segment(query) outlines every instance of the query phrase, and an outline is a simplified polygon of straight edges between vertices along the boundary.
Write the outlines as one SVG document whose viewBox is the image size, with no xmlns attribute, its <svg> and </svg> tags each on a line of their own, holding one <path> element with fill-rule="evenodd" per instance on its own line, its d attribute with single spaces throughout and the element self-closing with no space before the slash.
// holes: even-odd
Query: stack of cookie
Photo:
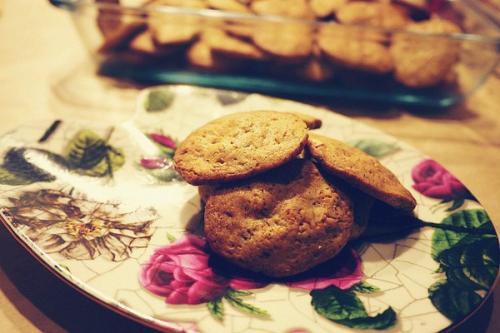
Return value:
<svg viewBox="0 0 500 333">
<path fill-rule="evenodd" d="M 374 198 L 408 213 L 412 212 L 416 204 L 414 199 L 393 174 L 375 159 L 361 151 L 332 139 L 308 131 L 321 125 L 321 120 L 301 115 L 269 111 L 256 111 L 232 114 L 212 121 L 190 134 L 179 146 L 174 157 L 176 169 L 188 183 L 199 186 L 200 198 L 205 205 L 204 216 L 204 229 L 207 240 L 213 251 L 241 267 L 273 277 L 282 277 L 301 273 L 335 256 L 351 238 L 362 233 L 368 210 Z"/>
<path fill-rule="evenodd" d="M 347 69 L 393 77 L 405 86 L 419 88 L 454 80 L 453 68 L 458 59 L 459 43 L 444 37 L 429 37 L 424 34 L 445 34 L 461 32 L 459 27 L 451 21 L 435 17 L 431 18 L 429 14 L 415 15 L 414 8 L 385 0 L 247 0 L 145 0 L 145 8 L 150 9 L 148 19 L 140 19 L 105 9 L 101 10 L 98 17 L 98 24 L 105 38 L 100 52 L 129 52 L 146 60 L 166 61 L 177 66 L 187 65 L 198 69 L 222 72 L 245 71 L 250 67 L 266 75 L 296 78 L 313 81 L 326 81 L 334 77 L 335 73 Z M 246 14 L 239 17 L 234 15 L 220 18 L 196 15 L 197 9 L 212 9 Z M 169 6 L 181 7 L 186 10 L 181 13 L 157 10 L 158 6 Z M 263 15 L 268 19 L 258 19 L 247 14 L 258 16 Z M 412 34 L 396 33 L 404 30 L 411 30 Z M 105 2 L 118 2 L 118 0 L 99 0 Z M 287 18 L 280 21 L 277 16 Z"/>
</svg>

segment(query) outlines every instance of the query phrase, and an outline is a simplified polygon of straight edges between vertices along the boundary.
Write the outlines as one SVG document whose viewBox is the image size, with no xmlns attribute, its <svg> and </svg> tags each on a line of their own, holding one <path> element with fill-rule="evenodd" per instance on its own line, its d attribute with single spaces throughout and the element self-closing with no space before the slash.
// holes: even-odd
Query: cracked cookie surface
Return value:
<svg viewBox="0 0 500 333">
<path fill-rule="evenodd" d="M 330 181 L 326 180 L 312 161 L 296 159 L 278 168 L 244 182 L 215 189 L 209 194 L 206 203 L 204 217 L 205 234 L 210 245 L 213 250 L 230 261 L 247 269 L 275 277 L 289 276 L 303 272 L 335 256 L 343 247 L 349 239 L 353 222 L 353 214 L 350 199 Z"/>
</svg>

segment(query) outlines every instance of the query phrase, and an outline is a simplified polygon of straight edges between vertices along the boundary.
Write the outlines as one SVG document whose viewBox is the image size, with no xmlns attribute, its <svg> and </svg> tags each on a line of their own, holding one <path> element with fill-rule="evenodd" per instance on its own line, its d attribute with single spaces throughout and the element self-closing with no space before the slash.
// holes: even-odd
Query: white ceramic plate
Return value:
<svg viewBox="0 0 500 333">
<path fill-rule="evenodd" d="M 498 270 L 498 241 L 492 223 L 478 202 L 462 184 L 437 163 L 396 139 L 331 111 L 290 101 L 258 95 L 183 86 L 164 86 L 145 90 L 139 97 L 136 116 L 129 121 L 111 126 L 96 122 L 82 122 L 65 119 L 51 131 L 54 120 L 23 126 L 1 137 L 0 200 L 2 220 L 16 238 L 57 275 L 85 294 L 116 311 L 152 327 L 168 331 L 205 332 L 358 332 L 375 329 L 391 332 L 435 332 L 460 321 L 481 305 L 493 286 Z M 222 263 L 212 255 L 203 240 L 199 198 L 196 188 L 180 180 L 170 165 L 176 143 L 197 127 L 224 114 L 256 109 L 303 112 L 323 119 L 323 126 L 318 132 L 350 143 L 376 157 L 395 174 L 417 199 L 416 215 L 422 220 L 442 224 L 446 228 L 424 227 L 395 236 L 350 244 L 338 258 L 292 280 L 273 281 L 250 275 Z"/>
</svg>

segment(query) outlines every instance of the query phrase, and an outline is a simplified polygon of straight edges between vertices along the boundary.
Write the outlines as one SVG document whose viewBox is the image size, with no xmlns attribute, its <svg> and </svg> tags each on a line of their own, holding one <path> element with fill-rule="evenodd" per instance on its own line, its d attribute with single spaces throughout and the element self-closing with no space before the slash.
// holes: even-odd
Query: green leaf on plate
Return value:
<svg viewBox="0 0 500 333">
<path fill-rule="evenodd" d="M 465 198 L 460 198 L 452 201 L 452 205 L 448 208 L 447 207 L 446 211 L 449 212 L 453 211 L 459 208 L 464 204 L 465 200 Z"/>
<path fill-rule="evenodd" d="M 361 139 L 350 144 L 355 147 L 376 158 L 381 158 L 397 152 L 401 148 L 397 144 L 393 143 L 387 143 L 382 141 L 369 139 Z"/>
<path fill-rule="evenodd" d="M 25 178 L 21 175 L 11 172 L 5 168 L 4 167 L 0 167 L 0 184 L 11 185 L 11 186 L 26 185 L 33 183 L 35 180 Z"/>
<path fill-rule="evenodd" d="M 229 288 L 224 297 L 232 306 L 241 311 L 257 316 L 267 318 L 269 317 L 269 313 L 265 310 L 259 308 L 243 301 L 241 298 L 242 295 L 240 291 L 233 290 Z"/>
<path fill-rule="evenodd" d="M 174 236 L 168 232 L 167 233 L 167 238 L 170 243 L 172 243 L 176 241 L 176 240 L 175 236 Z"/>
<path fill-rule="evenodd" d="M 251 291 L 244 290 L 240 290 L 230 289 L 231 295 L 238 297 L 242 297 L 249 296 L 253 294 Z"/>
<path fill-rule="evenodd" d="M 349 327 L 360 329 L 370 329 L 383 330 L 388 328 L 394 325 L 396 321 L 396 314 L 392 307 L 389 307 L 381 313 L 374 316 L 369 316 L 361 318 L 356 318 L 338 321 L 338 323 L 342 324 Z"/>
<path fill-rule="evenodd" d="M 451 225 L 462 227 L 471 228 L 493 229 L 493 226 L 489 217 L 483 209 L 471 209 L 467 210 L 462 210 L 454 213 L 443 219 L 441 223 Z M 436 229 L 432 238 L 432 257 L 436 259 L 440 252 L 450 248 L 459 242 L 469 234 L 465 233 L 461 233 L 448 230 Z M 471 239 L 473 242 L 475 239 Z"/>
<path fill-rule="evenodd" d="M 456 321 L 462 319 L 474 309 L 481 301 L 481 297 L 473 291 L 468 289 L 457 287 L 451 283 L 444 281 L 433 284 L 428 290 L 430 299 L 432 303 L 440 312 L 451 320 Z"/>
<path fill-rule="evenodd" d="M 64 165 L 65 163 L 64 159 L 58 155 L 42 149 L 26 148 L 12 148 L 6 153 L 0 172 L 0 183 L 11 185 L 24 185 L 43 181 L 50 182 L 55 180 L 55 176 L 48 173 L 29 161 L 25 155 L 28 152 L 35 152 L 55 162 L 56 163 Z"/>
<path fill-rule="evenodd" d="M 108 145 L 106 141 L 90 130 L 81 130 L 72 138 L 65 149 L 64 153 L 70 167 L 82 171 L 85 175 L 100 177 L 111 175 L 125 163 L 125 158 L 122 150 L 118 148 Z"/>
<path fill-rule="evenodd" d="M 172 92 L 164 89 L 161 90 L 154 90 L 149 92 L 144 102 L 144 109 L 148 112 L 157 112 L 165 110 L 171 105 L 176 95 Z"/>
<path fill-rule="evenodd" d="M 218 298 L 207 303 L 207 307 L 210 313 L 216 320 L 221 321 L 223 320 L 224 316 L 224 310 L 223 303 L 221 298 Z"/>
<path fill-rule="evenodd" d="M 372 285 L 365 281 L 362 281 L 352 287 L 351 290 L 364 294 L 368 294 L 380 292 L 380 289 L 377 287 L 373 285 Z"/>
<path fill-rule="evenodd" d="M 167 147 L 161 145 L 156 143 L 160 151 L 160 154 L 166 157 L 171 160 L 174 156 L 175 154 L 175 150 L 171 148 Z"/>
<path fill-rule="evenodd" d="M 437 256 L 437 260 L 440 264 L 441 269 L 446 274 L 448 281 L 457 287 L 476 290 L 481 289 L 488 290 L 493 283 L 497 275 L 498 271 L 499 256 L 498 251 L 498 241 L 496 237 L 492 236 L 480 238 L 476 236 L 467 236 L 460 242 L 449 249 L 443 251 Z M 474 241 L 467 239 L 471 237 Z"/>
<path fill-rule="evenodd" d="M 393 309 L 390 307 L 381 313 L 374 316 L 368 315 L 364 306 L 360 299 L 355 294 L 353 290 L 342 290 L 334 286 L 331 286 L 324 289 L 315 290 L 311 291 L 312 300 L 311 302 L 315 310 L 321 315 L 335 322 L 349 327 L 363 329 L 385 329 L 395 324 L 396 320 L 396 315 Z"/>
<path fill-rule="evenodd" d="M 163 168 L 159 169 L 150 169 L 146 171 L 152 176 L 158 180 L 162 182 L 169 182 L 175 180 L 179 180 L 179 181 L 183 180 L 181 176 L 172 168 Z"/>
</svg>

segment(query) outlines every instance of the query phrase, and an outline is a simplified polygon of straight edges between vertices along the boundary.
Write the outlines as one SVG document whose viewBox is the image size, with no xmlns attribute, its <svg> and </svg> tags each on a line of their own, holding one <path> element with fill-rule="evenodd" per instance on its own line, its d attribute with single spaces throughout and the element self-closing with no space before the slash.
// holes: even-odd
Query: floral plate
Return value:
<svg viewBox="0 0 500 333">
<path fill-rule="evenodd" d="M 358 332 L 374 329 L 390 332 L 436 332 L 462 320 L 481 304 L 493 287 L 498 271 L 499 249 L 497 236 L 488 215 L 469 191 L 439 164 L 394 138 L 327 110 L 295 102 L 258 95 L 183 86 L 162 86 L 145 90 L 139 95 L 136 115 L 128 121 L 110 126 L 95 122 L 52 120 L 24 126 L 3 136 L 0 140 L 2 155 L 0 167 L 0 215 L 3 222 L 18 240 L 57 275 L 85 294 L 116 311 L 157 329 L 177 332 Z M 308 272 L 289 279 L 273 280 L 237 269 L 211 253 L 204 240 L 198 193 L 196 188 L 182 181 L 172 167 L 172 159 L 177 143 L 195 128 L 212 119 L 228 113 L 256 109 L 302 112 L 321 118 L 324 126 L 318 131 L 345 141 L 374 156 L 395 173 L 417 199 L 416 220 L 379 225 L 375 233 L 350 244 L 334 259 Z"/>
</svg>

